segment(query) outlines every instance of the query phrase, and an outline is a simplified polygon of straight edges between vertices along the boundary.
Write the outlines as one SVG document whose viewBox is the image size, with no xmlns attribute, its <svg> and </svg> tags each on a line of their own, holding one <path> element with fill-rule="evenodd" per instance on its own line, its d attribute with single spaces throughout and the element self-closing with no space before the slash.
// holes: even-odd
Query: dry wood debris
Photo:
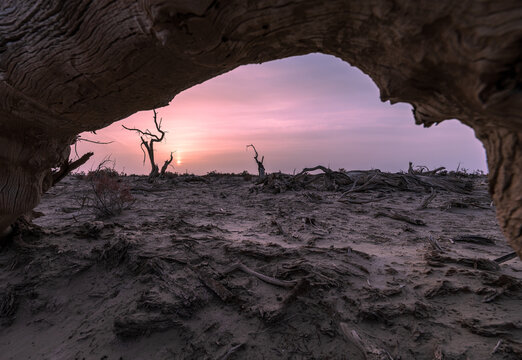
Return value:
<svg viewBox="0 0 522 360">
<path fill-rule="evenodd" d="M 417 173 L 388 173 L 374 170 L 335 171 L 320 165 L 314 167 L 304 169 L 296 175 L 292 175 L 280 173 L 273 173 L 258 181 L 258 188 L 263 191 L 278 193 L 294 190 L 325 190 L 342 192 L 341 199 L 350 194 L 372 190 L 389 191 L 399 190 L 421 192 L 428 190 L 432 192 L 431 198 L 427 198 L 422 206 L 426 206 L 435 197 L 435 189 L 443 190 L 467 195 L 471 190 L 473 184 L 469 180 L 435 172 Z M 318 174 L 309 174 L 314 171 L 323 171 Z"/>
</svg>

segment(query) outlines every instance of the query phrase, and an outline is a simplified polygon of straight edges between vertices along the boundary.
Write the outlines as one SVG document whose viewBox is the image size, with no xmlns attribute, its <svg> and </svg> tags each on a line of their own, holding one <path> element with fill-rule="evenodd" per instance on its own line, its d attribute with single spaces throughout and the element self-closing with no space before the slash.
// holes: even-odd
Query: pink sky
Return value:
<svg viewBox="0 0 522 360">
<path fill-rule="evenodd" d="M 460 162 L 462 168 L 486 170 L 485 151 L 471 129 L 453 120 L 428 129 L 415 125 L 410 105 L 382 103 L 376 86 L 367 75 L 335 57 L 317 54 L 313 54 L 254 65 L 243 66 L 185 91 L 175 97 L 169 106 L 157 110 L 167 134 L 165 143 L 157 145 L 156 158 L 160 166 L 171 151 L 176 151 L 173 171 L 203 174 L 213 170 L 220 172 L 239 172 L 246 170 L 255 174 L 257 170 L 251 151 L 246 151 L 246 145 L 252 143 L 265 158 L 265 166 L 268 172 L 280 171 L 289 172 L 320 164 L 336 169 L 364 169 L 377 168 L 387 171 L 406 170 L 409 161 L 430 167 L 443 166 L 454 170 Z M 144 111 L 133 115 L 93 134 L 87 133 L 81 135 L 91 140 L 115 141 L 108 145 L 78 144 L 78 154 L 93 150 L 96 154 L 81 170 L 90 170 L 109 154 L 116 162 L 116 169 L 131 174 L 147 174 L 151 165 L 142 163 L 143 156 L 139 146 L 139 136 L 123 129 L 121 125 L 150 129 L 154 128 L 152 111 Z"/>
</svg>

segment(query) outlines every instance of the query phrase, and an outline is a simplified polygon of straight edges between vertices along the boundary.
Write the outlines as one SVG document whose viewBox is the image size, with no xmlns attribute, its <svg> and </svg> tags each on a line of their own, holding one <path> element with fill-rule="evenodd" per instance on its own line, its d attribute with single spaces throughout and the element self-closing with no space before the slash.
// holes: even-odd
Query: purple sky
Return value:
<svg viewBox="0 0 522 360">
<path fill-rule="evenodd" d="M 462 168 L 486 170 L 485 151 L 471 129 L 453 120 L 426 129 L 415 125 L 410 105 L 382 103 L 376 86 L 366 74 L 335 57 L 317 54 L 313 54 L 254 65 L 244 66 L 187 90 L 177 96 L 168 107 L 157 110 L 167 134 L 167 141 L 157 147 L 156 157 L 160 167 L 170 151 L 176 151 L 173 171 L 203 174 L 213 170 L 224 172 L 258 171 L 251 152 L 247 152 L 245 146 L 253 142 L 261 155 L 265 155 L 265 166 L 268 172 L 280 171 L 289 172 L 320 164 L 336 169 L 364 169 L 377 168 L 387 171 L 406 170 L 409 161 L 430 167 L 444 166 L 454 170 L 460 162 Z M 109 154 L 115 160 L 117 170 L 129 173 L 145 174 L 150 170 L 149 163 L 143 165 L 138 136 L 122 129 L 121 125 L 153 129 L 152 111 L 138 113 L 93 134 L 82 134 L 87 139 L 115 142 L 109 145 L 78 144 L 80 154 L 92 149 L 96 156 L 81 169 L 88 170 Z"/>
</svg>

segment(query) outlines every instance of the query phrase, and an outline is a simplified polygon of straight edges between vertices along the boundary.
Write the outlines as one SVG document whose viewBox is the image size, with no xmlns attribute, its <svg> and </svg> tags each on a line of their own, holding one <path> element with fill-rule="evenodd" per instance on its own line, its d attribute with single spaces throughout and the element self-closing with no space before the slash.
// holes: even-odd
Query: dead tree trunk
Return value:
<svg viewBox="0 0 522 360">
<path fill-rule="evenodd" d="M 121 126 L 125 129 L 130 131 L 134 131 L 140 134 L 141 143 L 140 148 L 142 149 L 144 156 L 143 162 L 145 163 L 146 156 L 148 155 L 151 166 L 151 170 L 149 174 L 149 180 L 151 181 L 160 175 L 159 166 L 155 163 L 154 148 L 154 143 L 159 143 L 164 140 L 166 132 L 161 129 L 162 118 L 161 117 L 158 123 L 157 117 L 157 113 L 155 109 L 153 109 L 154 117 L 154 122 L 156 129 L 161 135 L 154 134 L 150 131 L 148 129 L 144 131 L 136 128 L 129 128 L 123 125 Z M 165 162 L 167 164 L 162 167 L 161 174 L 162 175 L 172 160 L 172 152 L 171 154 L 171 158 Z M 144 148 L 146 149 L 146 154 L 144 149 Z"/>
<path fill-rule="evenodd" d="M 164 176 L 169 165 L 172 163 L 173 159 L 173 152 L 170 153 L 170 158 L 166 160 L 165 161 L 161 169 L 160 173 L 160 177 L 162 177 Z"/>
<path fill-rule="evenodd" d="M 264 178 L 265 176 L 265 169 L 263 164 L 264 160 L 264 156 L 263 155 L 261 161 L 259 161 L 258 157 L 258 153 L 254 145 L 252 144 L 246 146 L 248 147 L 252 147 L 255 153 L 254 160 L 255 160 L 258 167 L 258 171 L 259 177 L 260 180 Z"/>
</svg>

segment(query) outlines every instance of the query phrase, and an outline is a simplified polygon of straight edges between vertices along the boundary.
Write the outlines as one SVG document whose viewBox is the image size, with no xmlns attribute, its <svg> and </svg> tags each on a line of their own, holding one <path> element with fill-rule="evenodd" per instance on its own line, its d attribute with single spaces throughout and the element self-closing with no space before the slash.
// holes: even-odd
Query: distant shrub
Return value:
<svg viewBox="0 0 522 360">
<path fill-rule="evenodd" d="M 103 176 L 109 177 L 112 178 L 119 178 L 120 174 L 112 167 L 105 167 L 105 165 L 104 165 L 100 167 L 99 166 L 96 170 L 92 170 L 88 172 L 86 177 L 88 181 L 89 180 L 93 178 L 97 178 Z"/>
<path fill-rule="evenodd" d="M 77 172 L 71 173 L 71 175 L 75 178 L 79 180 L 82 180 L 86 178 L 86 173 L 83 171 L 79 171 Z"/>
<path fill-rule="evenodd" d="M 126 208 L 132 204 L 135 200 L 131 193 L 129 188 L 122 180 L 119 173 L 114 170 L 114 164 L 106 159 L 100 164 L 96 170 L 92 170 L 86 175 L 86 179 L 89 183 L 90 188 L 89 192 L 82 197 L 81 202 L 81 206 L 90 208 L 99 217 L 105 218 L 120 214 Z M 106 164 L 112 164 L 111 168 Z"/>
<path fill-rule="evenodd" d="M 252 176 L 249 172 L 245 170 L 239 175 L 242 176 L 244 181 L 251 181 L 253 177 Z"/>
</svg>

